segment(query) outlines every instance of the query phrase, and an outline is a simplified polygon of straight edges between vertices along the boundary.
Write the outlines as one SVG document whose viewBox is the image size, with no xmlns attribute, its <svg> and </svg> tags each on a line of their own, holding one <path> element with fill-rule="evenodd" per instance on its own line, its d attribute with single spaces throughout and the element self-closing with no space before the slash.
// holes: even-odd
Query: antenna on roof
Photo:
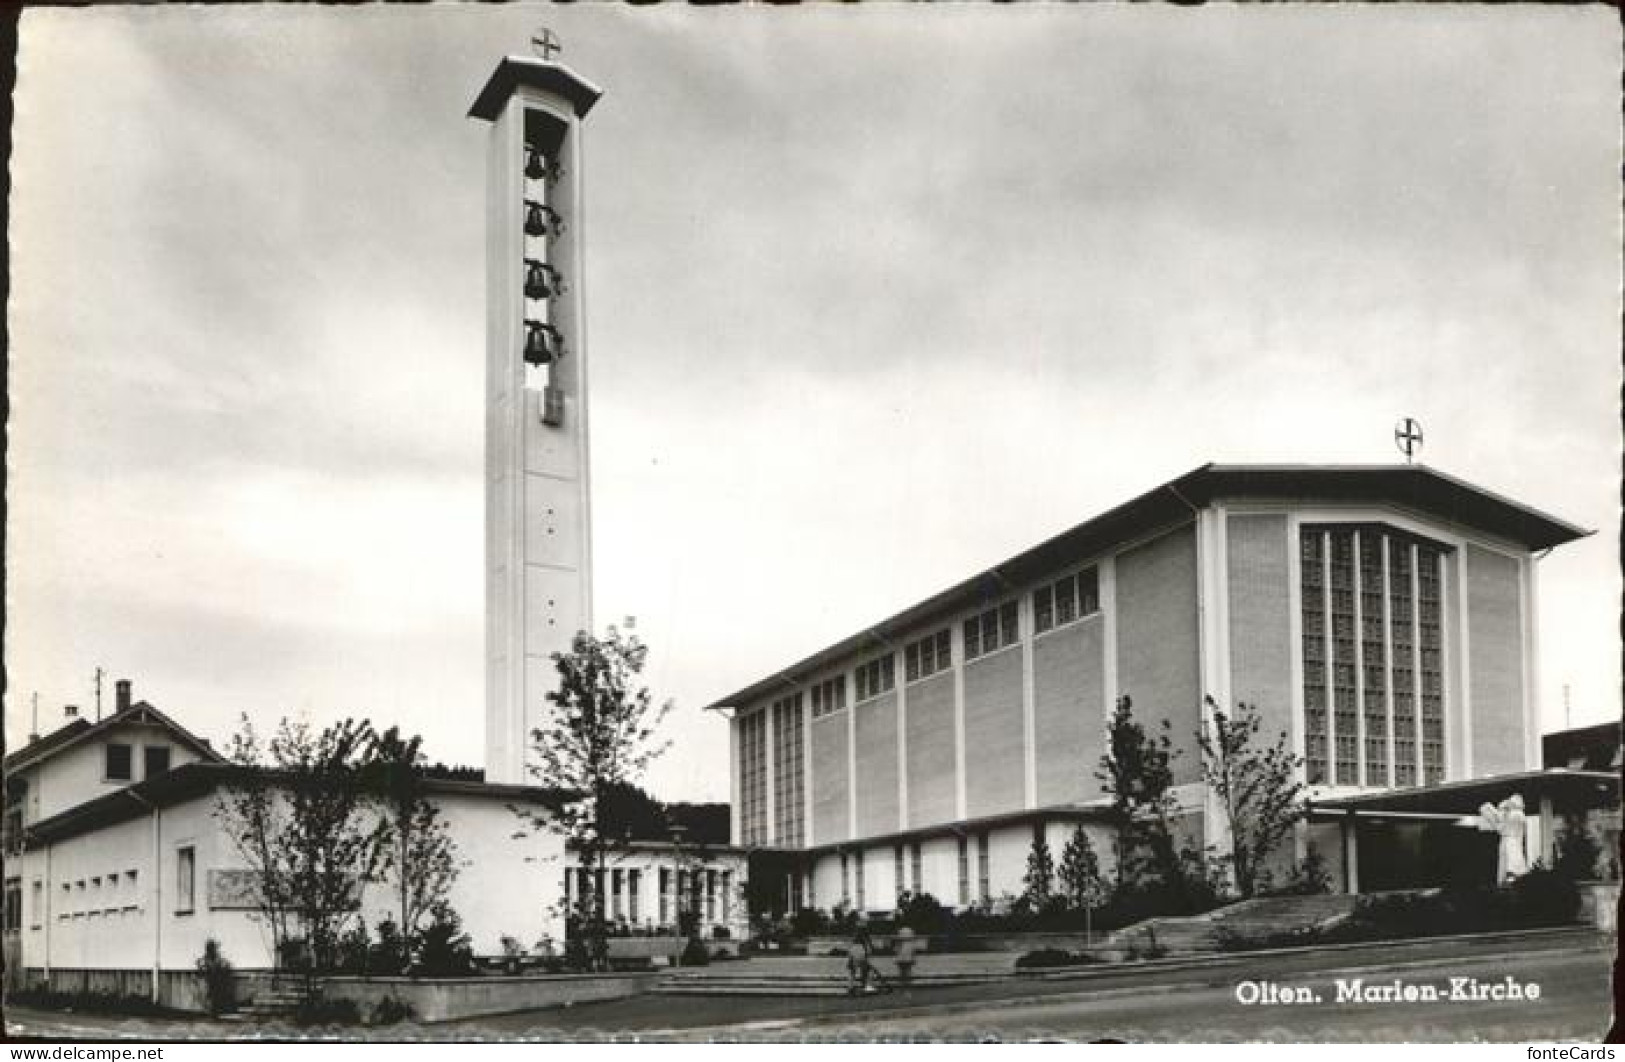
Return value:
<svg viewBox="0 0 1625 1062">
<path fill-rule="evenodd" d="M 1407 465 L 1412 463 L 1415 454 L 1420 451 L 1423 443 L 1423 430 L 1419 422 L 1409 417 L 1403 417 L 1396 424 L 1394 434 L 1395 444 L 1405 456 Z"/>
<path fill-rule="evenodd" d="M 96 721 L 99 723 L 102 717 L 102 682 L 105 671 L 101 666 L 97 666 L 94 672 L 96 715 Z"/>
</svg>

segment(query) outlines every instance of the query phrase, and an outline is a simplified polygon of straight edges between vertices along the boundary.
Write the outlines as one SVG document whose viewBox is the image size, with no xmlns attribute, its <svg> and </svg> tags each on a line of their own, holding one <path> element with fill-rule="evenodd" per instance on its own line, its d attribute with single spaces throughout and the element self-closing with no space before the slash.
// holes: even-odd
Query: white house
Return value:
<svg viewBox="0 0 1625 1062">
<path fill-rule="evenodd" d="M 244 771 L 150 704 L 130 701 L 128 683 L 120 682 L 116 712 L 98 724 L 79 719 L 5 757 L 5 935 L 8 982 L 39 980 L 65 970 L 122 971 L 131 976 L 120 984 L 150 983 L 155 993 L 161 971 L 190 971 L 211 937 L 239 970 L 271 967 L 271 933 L 250 898 L 249 871 L 215 816 L 219 793 Z M 501 954 L 504 936 L 528 946 L 565 935 L 557 901 L 566 848 L 559 835 L 531 830 L 521 839 L 515 805 L 546 809 L 560 799 L 554 792 L 530 787 L 426 778 L 423 790 L 444 814 L 463 866 L 449 896 L 478 954 Z M 369 883 L 363 888 L 362 907 L 369 926 L 391 912 L 389 883 Z"/>
</svg>

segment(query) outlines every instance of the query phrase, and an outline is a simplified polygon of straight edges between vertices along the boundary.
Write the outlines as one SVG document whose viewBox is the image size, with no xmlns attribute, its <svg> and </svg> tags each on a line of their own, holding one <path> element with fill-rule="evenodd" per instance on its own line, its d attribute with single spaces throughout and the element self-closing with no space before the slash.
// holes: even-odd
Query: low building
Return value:
<svg viewBox="0 0 1625 1062">
<path fill-rule="evenodd" d="M 634 840 L 617 845 L 605 858 L 603 870 L 596 871 L 607 920 L 617 934 L 673 934 L 682 928 L 708 940 L 749 938 L 749 921 L 745 891 L 748 877 L 746 851 L 726 844 Z M 572 847 L 568 852 L 562 887 L 567 901 L 574 905 L 583 895 L 589 869 L 582 865 L 581 855 Z"/>
<path fill-rule="evenodd" d="M 243 781 L 248 769 L 228 763 L 203 741 L 146 702 L 129 703 L 127 683 L 120 683 L 118 710 L 97 724 L 77 720 L 6 757 L 5 902 L 8 970 L 38 981 L 62 970 L 123 971 L 156 987 L 162 971 L 191 971 L 209 939 L 218 940 L 226 957 L 241 970 L 272 967 L 272 936 L 254 901 L 253 875 L 216 816 L 218 796 Z M 449 895 L 477 954 L 502 955 L 504 937 L 529 947 L 565 936 L 559 893 L 560 870 L 568 863 L 560 836 L 541 830 L 517 842 L 514 806 L 527 806 L 545 815 L 559 795 L 542 789 L 428 777 L 421 791 L 443 814 L 463 865 Z M 369 926 L 394 911 L 391 885 L 368 881 L 358 901 Z"/>
<path fill-rule="evenodd" d="M 720 698 L 710 707 L 730 714 L 735 844 L 789 857 L 788 906 L 888 911 L 903 890 L 927 891 L 952 907 L 991 903 L 1019 892 L 1034 834 L 1046 834 L 1053 852 L 1080 825 L 1112 871 L 1099 768 L 1113 706 L 1124 696 L 1149 730 L 1168 727 L 1182 828 L 1200 844 L 1225 850 L 1225 824 L 1203 782 L 1196 734 L 1208 724 L 1205 699 L 1256 706 L 1268 735 L 1285 733 L 1314 799 L 1315 814 L 1281 862 L 1318 851 L 1335 881 L 1358 891 L 1362 865 L 1386 882 L 1419 882 L 1438 874 L 1412 826 L 1430 816 L 1429 836 L 1476 868 L 1489 837 L 1454 824 L 1465 808 L 1518 791 L 1540 821 L 1535 851 L 1551 845 L 1554 809 L 1578 801 L 1617 801 L 1618 778 L 1542 773 L 1536 692 L 1538 561 L 1587 531 L 1424 466 L 1239 466 L 1205 465 Z"/>
</svg>

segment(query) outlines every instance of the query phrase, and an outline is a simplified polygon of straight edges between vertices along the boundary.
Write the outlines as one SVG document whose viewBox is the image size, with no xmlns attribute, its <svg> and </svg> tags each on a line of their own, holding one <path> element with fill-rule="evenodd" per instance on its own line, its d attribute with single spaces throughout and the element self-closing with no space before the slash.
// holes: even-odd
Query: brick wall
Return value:
<svg viewBox="0 0 1625 1062">
<path fill-rule="evenodd" d="M 1289 729 L 1292 703 L 1288 533 L 1286 517 L 1274 515 L 1236 516 L 1228 517 L 1229 621 L 1231 662 L 1231 701 L 1254 704 L 1264 721 L 1264 736 L 1268 742 Z"/>
<path fill-rule="evenodd" d="M 812 721 L 812 773 L 814 788 L 813 821 L 815 842 L 822 844 L 849 838 L 848 769 L 848 709 Z"/>
<path fill-rule="evenodd" d="M 906 763 L 908 774 L 908 818 L 911 826 L 929 825 L 953 820 L 956 816 L 954 685 L 952 671 L 946 671 L 907 687 Z"/>
<path fill-rule="evenodd" d="M 1024 805 L 1025 775 L 1022 688 L 1022 651 L 1014 646 L 973 661 L 964 667 L 967 813 L 971 818 L 1021 809 Z"/>
<path fill-rule="evenodd" d="M 857 826 L 859 837 L 895 832 L 898 827 L 897 716 L 897 693 L 890 692 L 850 708 L 856 713 L 856 775 L 854 782 L 857 805 Z"/>
<path fill-rule="evenodd" d="M 1472 728 L 1472 773 L 1479 776 L 1523 770 L 1536 765 L 1525 763 L 1525 727 L 1523 709 L 1523 660 L 1519 566 L 1515 560 L 1469 544 L 1466 548 L 1466 576 Z"/>
<path fill-rule="evenodd" d="M 1103 623 L 1099 616 L 1037 636 L 1032 646 L 1035 702 L 1037 797 L 1039 805 L 1075 802 L 1100 796 L 1099 784 L 1094 777 L 1104 746 L 1105 695 L 1103 686 L 1104 652 Z"/>
<path fill-rule="evenodd" d="M 1136 717 L 1149 730 L 1160 729 L 1161 719 L 1171 721 L 1174 747 L 1184 752 L 1173 764 L 1176 784 L 1198 780 L 1200 767 L 1194 736 L 1199 720 L 1200 690 L 1198 664 L 1197 566 L 1194 527 L 1186 526 L 1118 556 L 1116 564 L 1118 682 L 1120 692 L 1131 697 Z"/>
</svg>

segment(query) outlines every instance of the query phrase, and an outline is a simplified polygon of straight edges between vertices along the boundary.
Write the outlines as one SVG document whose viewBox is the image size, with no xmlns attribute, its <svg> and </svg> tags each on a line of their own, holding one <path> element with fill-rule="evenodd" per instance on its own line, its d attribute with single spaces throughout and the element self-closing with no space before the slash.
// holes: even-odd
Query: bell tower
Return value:
<svg viewBox="0 0 1625 1062">
<path fill-rule="evenodd" d="M 591 630 L 590 519 L 586 343 L 584 332 L 582 123 L 601 91 L 549 57 L 557 42 L 546 32 L 536 41 L 544 59 L 508 56 L 500 61 L 470 109 L 470 117 L 491 123 L 487 156 L 485 590 L 486 778 L 496 783 L 527 784 L 530 735 L 547 712 L 546 694 L 556 685 L 551 654 L 568 650 L 577 631 Z"/>
</svg>

